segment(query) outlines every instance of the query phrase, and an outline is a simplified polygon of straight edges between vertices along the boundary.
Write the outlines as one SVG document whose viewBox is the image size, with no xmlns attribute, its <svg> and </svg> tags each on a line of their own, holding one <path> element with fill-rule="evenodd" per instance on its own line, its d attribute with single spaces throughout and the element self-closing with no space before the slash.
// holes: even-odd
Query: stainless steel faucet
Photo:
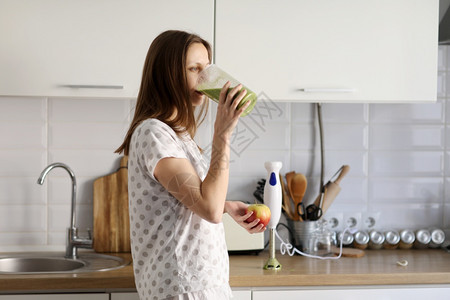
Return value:
<svg viewBox="0 0 450 300">
<path fill-rule="evenodd" d="M 78 237 L 78 228 L 75 227 L 76 213 L 76 180 L 75 175 L 71 168 L 65 164 L 61 163 L 53 163 L 46 167 L 41 173 L 38 179 L 37 183 L 42 185 L 48 173 L 54 168 L 59 167 L 65 169 L 69 174 L 71 178 L 72 182 L 72 188 L 71 211 L 71 217 L 70 226 L 67 230 L 66 251 L 66 258 L 77 259 L 78 255 L 77 250 L 79 248 L 92 248 L 92 237 L 89 231 L 89 238 L 85 239 Z"/>
</svg>

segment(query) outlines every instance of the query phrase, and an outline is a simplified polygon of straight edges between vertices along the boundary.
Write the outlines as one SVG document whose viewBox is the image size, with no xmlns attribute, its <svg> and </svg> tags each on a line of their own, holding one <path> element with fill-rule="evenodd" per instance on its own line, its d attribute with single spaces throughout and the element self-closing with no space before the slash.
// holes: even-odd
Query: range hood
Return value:
<svg viewBox="0 0 450 300">
<path fill-rule="evenodd" d="M 450 45 L 450 10 L 449 8 L 450 4 L 450 0 L 440 0 L 439 5 L 439 16 L 440 20 L 439 27 L 439 45 Z"/>
</svg>

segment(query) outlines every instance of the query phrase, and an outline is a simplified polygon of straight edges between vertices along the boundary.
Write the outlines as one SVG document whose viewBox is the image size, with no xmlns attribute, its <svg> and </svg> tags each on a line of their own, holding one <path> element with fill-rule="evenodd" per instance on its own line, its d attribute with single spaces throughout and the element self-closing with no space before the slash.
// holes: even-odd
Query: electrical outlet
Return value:
<svg viewBox="0 0 450 300">
<path fill-rule="evenodd" d="M 327 223 L 327 229 L 329 229 L 331 231 L 341 231 L 345 227 L 343 223 L 344 218 L 344 214 L 341 212 L 328 212 L 324 215 L 324 219 Z"/>
<path fill-rule="evenodd" d="M 361 223 L 362 215 L 360 212 L 350 212 L 348 213 L 344 213 L 344 228 L 349 227 L 347 228 L 353 229 L 357 229 L 361 227 Z"/>
<path fill-rule="evenodd" d="M 368 231 L 376 227 L 379 222 L 381 212 L 364 212 L 362 215 L 362 228 Z"/>
</svg>

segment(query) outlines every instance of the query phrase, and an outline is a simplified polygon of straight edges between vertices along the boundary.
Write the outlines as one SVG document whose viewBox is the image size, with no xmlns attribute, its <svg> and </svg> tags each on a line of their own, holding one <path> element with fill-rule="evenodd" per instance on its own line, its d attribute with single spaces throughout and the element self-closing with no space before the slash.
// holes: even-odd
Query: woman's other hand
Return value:
<svg viewBox="0 0 450 300">
<path fill-rule="evenodd" d="M 265 231 L 266 227 L 262 224 L 258 224 L 260 220 L 256 219 L 249 223 L 245 222 L 253 213 L 252 211 L 246 212 L 248 205 L 240 201 L 226 201 L 225 206 L 225 212 L 229 214 L 234 220 L 238 224 L 244 228 L 250 233 L 259 233 Z"/>
</svg>

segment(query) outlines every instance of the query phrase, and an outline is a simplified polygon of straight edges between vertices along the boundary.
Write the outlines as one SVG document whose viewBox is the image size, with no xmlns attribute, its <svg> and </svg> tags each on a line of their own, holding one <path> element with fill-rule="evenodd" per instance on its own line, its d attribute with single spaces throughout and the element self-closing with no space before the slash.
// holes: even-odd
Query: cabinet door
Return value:
<svg viewBox="0 0 450 300">
<path fill-rule="evenodd" d="M 233 290 L 232 292 L 233 296 L 232 300 L 252 300 L 252 294 L 251 290 Z"/>
<path fill-rule="evenodd" d="M 77 300 L 81 299 L 86 300 L 109 300 L 109 294 L 86 294 L 46 294 L 24 295 L 0 295 L 0 300 Z"/>
<path fill-rule="evenodd" d="M 280 100 L 323 102 L 334 101 L 369 101 L 374 102 L 397 101 L 435 101 L 437 92 L 438 0 L 381 0 L 377 1 L 357 0 L 284 0 L 280 1 L 262 0 L 217 0 L 216 15 L 216 63 L 258 94 L 264 92 L 269 99 Z"/>
<path fill-rule="evenodd" d="M 106 1 L 70 0 L 66 1 L 52 0 L 2 0 L 0 4 L 0 95 L 57 96 L 137 97 L 145 56 L 152 40 L 161 32 L 168 29 L 179 29 L 195 32 L 210 42 L 213 42 L 213 1 L 205 0 L 190 1 L 178 0 L 159 1 L 153 0 L 140 0 L 128 1 L 124 0 Z"/>
<path fill-rule="evenodd" d="M 433 299 L 444 299 L 448 298 L 450 288 L 443 287 L 411 288 L 407 288 L 403 287 L 399 288 L 389 288 L 379 287 L 381 288 L 359 289 L 347 289 L 325 290 L 313 290 L 269 291 L 254 291 L 252 300 L 271 300 L 275 299 L 292 300 L 304 299 L 325 300 L 358 300 L 362 299 L 369 300 L 376 300 L 380 299 L 387 300 L 396 300 L 401 299 L 416 300 L 431 299 L 428 297 L 433 297 Z"/>
<path fill-rule="evenodd" d="M 139 300 L 139 296 L 137 292 L 133 292 L 135 293 L 111 293 L 111 297 L 110 300 Z"/>
</svg>

